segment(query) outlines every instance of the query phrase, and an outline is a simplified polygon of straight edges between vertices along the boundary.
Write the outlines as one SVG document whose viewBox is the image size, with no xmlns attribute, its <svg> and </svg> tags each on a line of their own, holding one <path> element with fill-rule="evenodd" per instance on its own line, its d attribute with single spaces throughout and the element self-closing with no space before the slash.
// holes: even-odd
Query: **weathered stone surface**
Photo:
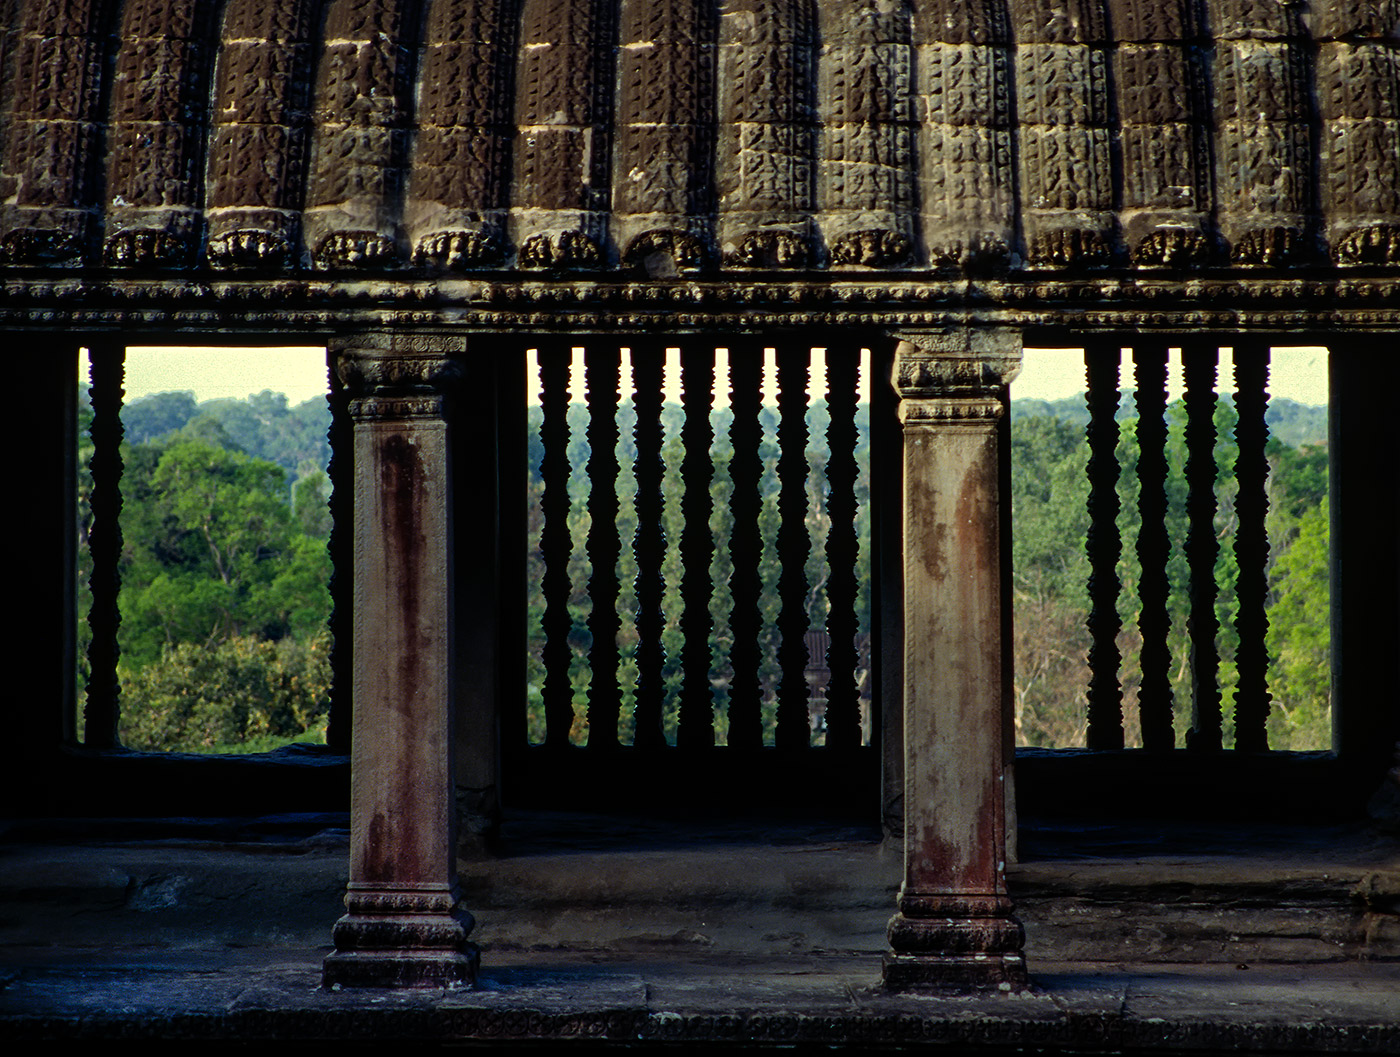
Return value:
<svg viewBox="0 0 1400 1057">
<path fill-rule="evenodd" d="M 448 353 L 462 343 L 445 339 L 439 348 L 430 341 L 364 342 L 337 351 L 337 372 L 347 391 L 354 427 L 355 505 L 354 724 L 352 735 L 351 854 L 346 914 L 334 928 L 336 951 L 325 960 L 324 982 L 349 986 L 440 986 L 473 981 L 478 956 L 466 939 L 474 921 L 459 905 L 456 883 L 454 590 L 451 450 L 446 405 L 462 366 Z"/>
<path fill-rule="evenodd" d="M 893 381 L 900 398 L 904 463 L 904 630 L 903 689 L 905 797 L 904 874 L 897 913 L 888 926 L 892 954 L 885 959 L 886 987 L 1024 988 L 1023 930 L 1012 914 L 1006 886 L 1005 748 L 1002 649 L 998 419 L 1003 413 L 1003 391 L 1019 370 L 1021 345 L 1014 334 L 965 333 L 910 335 L 896 350 Z"/>
<path fill-rule="evenodd" d="M 437 0 L 413 17 L 399 0 L 335 0 L 317 27 L 314 2 L 124 0 L 115 4 L 115 35 L 89 2 L 58 5 L 27 5 L 6 39 L 5 136 L 0 151 L 0 265 L 177 266 L 202 257 L 214 269 L 456 270 L 483 268 L 622 270 L 656 279 L 714 268 L 893 268 L 947 271 L 1263 268 L 1332 264 L 1350 269 L 1400 266 L 1400 68 L 1391 0 L 1312 11 L 1270 0 L 1209 0 L 1204 12 L 1178 0 L 980 0 L 903 6 L 879 0 L 666 0 L 662 3 L 543 0 L 506 0 Z M 109 245 L 98 256 L 90 237 L 100 226 Z M 106 173 L 105 201 L 95 202 L 98 173 Z"/>
</svg>

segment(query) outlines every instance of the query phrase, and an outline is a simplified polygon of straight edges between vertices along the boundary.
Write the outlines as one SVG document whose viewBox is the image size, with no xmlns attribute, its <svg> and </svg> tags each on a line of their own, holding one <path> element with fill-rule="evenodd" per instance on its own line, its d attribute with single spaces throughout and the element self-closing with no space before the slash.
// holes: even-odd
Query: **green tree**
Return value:
<svg viewBox="0 0 1400 1057">
<path fill-rule="evenodd" d="M 166 647 L 157 660 L 137 670 L 121 670 L 122 699 L 133 706 L 122 710 L 120 736 L 126 747 L 148 751 L 177 751 L 206 753 L 266 751 L 299 740 L 324 740 L 330 688 L 329 635 L 324 629 L 305 641 L 286 639 L 276 643 L 250 636 L 235 636 L 213 645 L 183 643 Z"/>
<path fill-rule="evenodd" d="M 198 406 L 193 391 L 171 391 L 152 394 L 133 400 L 122 408 L 121 416 L 127 440 L 134 444 L 146 443 L 160 439 L 183 428 L 198 412 Z"/>
<path fill-rule="evenodd" d="M 195 440 L 179 438 L 164 446 L 137 445 L 128 449 L 124 519 L 125 545 L 122 596 L 122 653 L 129 668 L 156 661 L 163 647 L 183 643 L 211 644 L 248 634 L 270 639 L 309 635 L 324 623 L 330 605 L 326 582 L 330 565 L 323 544 L 298 533 L 293 525 L 285 471 L 273 464 Z"/>
<path fill-rule="evenodd" d="M 1318 505 L 1304 511 L 1298 522 L 1297 534 L 1275 562 L 1270 579 L 1275 598 L 1269 610 L 1269 628 L 1266 638 L 1272 661 L 1271 670 L 1272 707 L 1268 723 L 1269 742 L 1272 748 L 1319 749 L 1331 744 L 1330 683 L 1331 678 L 1328 501 L 1325 495 Z"/>
</svg>

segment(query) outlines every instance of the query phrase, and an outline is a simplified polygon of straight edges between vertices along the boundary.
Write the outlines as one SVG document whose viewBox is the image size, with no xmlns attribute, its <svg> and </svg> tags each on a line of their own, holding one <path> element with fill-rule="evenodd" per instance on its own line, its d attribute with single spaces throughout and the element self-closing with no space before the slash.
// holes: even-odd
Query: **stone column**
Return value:
<svg viewBox="0 0 1400 1057">
<path fill-rule="evenodd" d="M 354 478 L 354 624 L 351 847 L 346 913 L 334 928 L 335 951 L 324 962 L 325 985 L 444 986 L 474 981 L 478 953 L 467 941 L 473 919 L 457 905 L 454 788 L 454 603 L 452 471 L 449 402 L 462 368 L 463 339 L 376 334 L 349 341 L 333 351 L 353 422 Z"/>
<path fill-rule="evenodd" d="M 900 335 L 893 371 L 903 432 L 903 474 L 905 872 L 884 966 L 885 986 L 895 989 L 938 987 L 1022 989 L 1026 984 L 1022 927 L 1015 917 L 1006 891 L 1005 772 L 1003 683 L 1002 546 L 999 428 L 1005 388 L 1020 368 L 1019 334 L 965 331 L 948 334 Z"/>
</svg>

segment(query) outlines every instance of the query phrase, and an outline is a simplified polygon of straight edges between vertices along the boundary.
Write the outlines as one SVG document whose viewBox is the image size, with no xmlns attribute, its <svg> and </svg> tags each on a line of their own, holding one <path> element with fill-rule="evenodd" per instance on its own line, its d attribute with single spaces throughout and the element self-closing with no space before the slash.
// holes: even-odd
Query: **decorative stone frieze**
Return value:
<svg viewBox="0 0 1400 1057">
<path fill-rule="evenodd" d="M 931 987 L 1021 989 L 1026 985 L 1022 927 L 1014 916 L 1006 887 L 1006 780 L 1009 758 L 1003 688 L 1005 639 L 1002 612 L 1001 515 L 999 429 L 1007 387 L 1020 368 L 1021 350 L 1018 333 L 969 329 L 943 333 L 899 333 L 892 379 L 900 400 L 904 465 L 903 556 L 904 876 L 884 967 L 885 986 L 899 990 Z"/>
<path fill-rule="evenodd" d="M 1131 275 L 1337 267 L 1353 272 L 1400 267 L 1400 61 L 1389 0 L 1312 6 L 1257 0 L 936 0 L 911 5 L 869 0 L 442 0 L 296 0 L 272 5 L 251 0 L 40 0 L 22 5 L 0 69 L 6 135 L 0 143 L 0 268 L 204 269 L 274 275 L 320 270 L 374 275 L 498 270 L 527 280 L 619 271 L 658 280 L 713 271 L 859 274 L 892 268 L 933 281 L 946 274 Z"/>
</svg>

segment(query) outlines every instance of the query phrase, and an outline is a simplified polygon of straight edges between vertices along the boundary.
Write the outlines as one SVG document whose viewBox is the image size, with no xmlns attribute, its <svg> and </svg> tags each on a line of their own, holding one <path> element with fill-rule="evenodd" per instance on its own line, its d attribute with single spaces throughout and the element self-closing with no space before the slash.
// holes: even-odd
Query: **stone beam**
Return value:
<svg viewBox="0 0 1400 1057">
<path fill-rule="evenodd" d="M 905 793 L 904 876 L 884 967 L 885 985 L 893 990 L 938 987 L 1023 989 L 1026 982 L 1022 930 L 1006 891 L 1006 758 L 1003 698 L 1002 540 L 999 435 L 1006 387 L 1020 368 L 1021 350 L 1019 334 L 965 330 L 946 334 L 900 334 L 893 370 L 903 434 L 903 554 L 904 630 L 903 671 Z"/>
<path fill-rule="evenodd" d="M 337 372 L 348 392 L 354 451 L 354 712 L 352 736 L 351 850 L 345 915 L 334 928 L 335 951 L 324 960 L 324 984 L 394 987 L 466 985 L 474 981 L 478 952 L 466 941 L 474 921 L 459 905 L 456 875 L 454 780 L 455 704 L 452 452 L 450 431 L 452 391 L 463 372 L 464 339 L 377 335 L 332 347 Z"/>
</svg>

